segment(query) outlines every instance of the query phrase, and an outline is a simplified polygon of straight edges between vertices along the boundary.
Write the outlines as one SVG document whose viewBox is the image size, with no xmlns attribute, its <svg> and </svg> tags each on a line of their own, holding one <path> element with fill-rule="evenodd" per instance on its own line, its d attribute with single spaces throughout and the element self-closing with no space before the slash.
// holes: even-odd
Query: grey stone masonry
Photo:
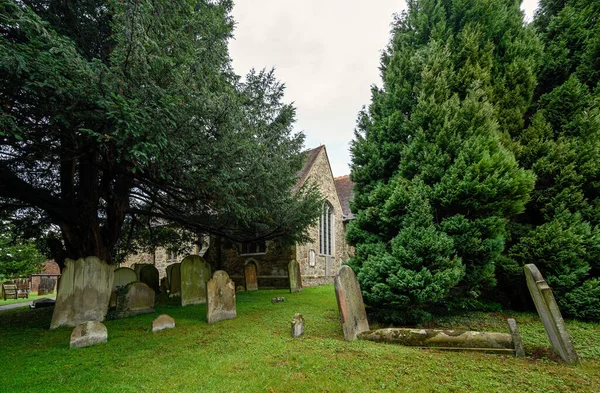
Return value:
<svg viewBox="0 0 600 393">
<path fill-rule="evenodd" d="M 349 266 L 343 265 L 339 270 L 334 279 L 334 285 L 338 306 L 340 313 L 343 331 L 345 340 L 350 341 L 355 340 L 359 334 L 369 330 L 369 326 L 360 286 L 353 271 Z"/>
<path fill-rule="evenodd" d="M 533 264 L 526 264 L 524 268 L 528 287 L 531 294 L 537 311 L 542 321 L 549 339 L 553 348 L 567 364 L 577 364 L 579 361 L 578 356 L 572 344 L 559 308 L 556 302 L 551 289 L 546 282 L 536 266 Z"/>
</svg>

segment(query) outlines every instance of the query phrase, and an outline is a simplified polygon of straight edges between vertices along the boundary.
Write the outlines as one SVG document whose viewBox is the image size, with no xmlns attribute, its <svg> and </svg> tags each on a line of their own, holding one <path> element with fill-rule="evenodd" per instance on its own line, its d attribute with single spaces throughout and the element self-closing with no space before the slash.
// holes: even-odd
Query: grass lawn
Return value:
<svg viewBox="0 0 600 393">
<path fill-rule="evenodd" d="M 582 359 L 581 366 L 573 367 L 555 363 L 541 323 L 533 314 L 477 314 L 436 320 L 436 326 L 491 330 L 509 332 L 504 319 L 510 315 L 517 319 L 529 358 L 466 352 L 440 352 L 361 341 L 345 342 L 340 328 L 333 286 L 323 286 L 291 294 L 285 290 L 241 292 L 237 295 L 237 319 L 210 325 L 205 323 L 205 306 L 188 306 L 183 308 L 171 303 L 157 304 L 157 313 L 105 322 L 109 333 L 108 343 L 83 349 L 69 350 L 70 327 L 48 331 L 52 309 L 0 311 L 0 392 L 299 392 L 543 392 L 600 392 L 600 325 L 567 321 L 569 331 Z M 150 330 L 151 321 L 162 312 L 175 317 L 177 328 L 153 334 Z M 306 323 L 306 335 L 295 339 L 290 338 L 290 322 L 295 312 L 303 313 Z M 285 296 L 285 302 L 273 304 L 269 301 L 275 296 Z"/>
<path fill-rule="evenodd" d="M 29 298 L 25 298 L 11 299 L 3 300 L 3 298 L 0 298 L 0 306 L 8 305 L 18 303 L 27 303 L 31 301 L 43 298 L 55 297 L 56 293 L 52 293 L 44 295 L 37 295 L 37 292 L 30 292 L 29 294 Z"/>
</svg>

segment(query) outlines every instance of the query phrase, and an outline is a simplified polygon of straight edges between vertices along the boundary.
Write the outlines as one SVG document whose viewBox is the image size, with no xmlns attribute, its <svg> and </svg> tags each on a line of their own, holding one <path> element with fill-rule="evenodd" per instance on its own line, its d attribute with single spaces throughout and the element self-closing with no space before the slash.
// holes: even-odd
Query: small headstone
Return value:
<svg viewBox="0 0 600 393">
<path fill-rule="evenodd" d="M 301 336 L 304 332 L 304 319 L 302 315 L 297 313 L 293 318 L 291 324 L 291 334 L 292 338 L 295 338 Z"/>
<path fill-rule="evenodd" d="M 170 271 L 171 273 L 169 281 L 170 285 L 169 289 L 170 293 L 170 296 L 181 296 L 181 263 L 176 263 L 171 265 L 172 267 Z"/>
<path fill-rule="evenodd" d="M 41 276 L 40 278 L 40 282 L 38 286 L 38 296 L 45 295 L 54 292 L 55 287 L 56 283 L 56 279 L 52 277 Z"/>
<path fill-rule="evenodd" d="M 257 275 L 257 267 L 255 263 L 254 262 L 250 262 L 246 264 L 245 269 L 245 278 L 246 290 L 251 291 L 253 291 L 258 290 Z"/>
<path fill-rule="evenodd" d="M 98 344 L 107 342 L 107 328 L 102 323 L 95 321 L 90 321 L 81 324 L 74 328 L 70 337 L 70 348 L 82 348 Z"/>
<path fill-rule="evenodd" d="M 114 266 L 110 265 L 96 257 L 92 256 L 84 259 L 74 260 L 66 259 L 60 280 L 50 328 L 54 329 L 60 326 L 75 326 L 88 321 L 103 321 L 107 312 L 114 278 Z"/>
<path fill-rule="evenodd" d="M 197 255 L 189 255 L 183 259 L 180 266 L 181 280 L 181 302 L 182 306 L 194 304 L 206 304 L 206 284 L 211 276 L 211 267 L 203 258 Z"/>
<path fill-rule="evenodd" d="M 559 308 L 553 295 L 552 291 L 537 268 L 534 264 L 526 264 L 524 268 L 528 287 L 531 294 L 537 311 L 542 321 L 549 339 L 553 348 L 561 357 L 566 362 L 570 364 L 578 364 L 578 356 L 572 344 Z"/>
<path fill-rule="evenodd" d="M 110 304 L 111 307 L 115 307 L 117 302 L 116 295 L 117 287 L 126 286 L 131 283 L 138 281 L 137 276 L 134 270 L 129 268 L 117 268 L 114 272 L 114 278 L 113 285 L 111 293 Z"/>
<path fill-rule="evenodd" d="M 360 286 L 358 282 L 355 274 L 349 266 L 343 265 L 339 270 L 334 279 L 334 285 L 338 306 L 340 313 L 343 331 L 345 340 L 350 341 L 355 340 L 360 333 L 369 330 L 369 326 Z"/>
<path fill-rule="evenodd" d="M 236 293 L 239 292 L 245 291 L 246 290 L 244 286 L 240 285 L 239 284 L 236 288 Z"/>
<path fill-rule="evenodd" d="M 154 312 L 155 298 L 155 291 L 143 282 L 135 282 L 128 285 L 127 289 L 127 293 L 125 297 L 125 304 L 123 308 L 123 312 L 124 316 L 130 316 Z"/>
<path fill-rule="evenodd" d="M 160 291 L 159 290 L 159 273 L 156 267 L 153 265 L 145 264 L 140 268 L 138 276 L 140 281 L 146 284 L 156 292 Z"/>
<path fill-rule="evenodd" d="M 300 267 L 297 261 L 293 260 L 288 263 L 288 271 L 290 287 L 290 292 L 297 292 L 302 291 L 302 283 L 301 278 Z"/>
<path fill-rule="evenodd" d="M 163 314 L 159 316 L 152 322 L 152 332 L 154 333 L 162 330 L 175 328 L 175 320 L 167 314 Z"/>
<path fill-rule="evenodd" d="M 521 338 L 517 325 L 516 320 L 510 317 L 507 321 L 514 345 L 515 351 L 515 355 L 518 357 L 524 357 L 525 355 L 524 347 Z"/>
<path fill-rule="evenodd" d="M 275 297 L 274 299 L 273 297 L 271 301 L 274 305 L 274 303 L 278 303 L 286 301 L 284 297 Z"/>
<path fill-rule="evenodd" d="M 234 319 L 236 316 L 236 307 L 235 286 L 233 282 L 225 271 L 220 270 L 215 272 L 213 276 L 207 283 L 207 321 L 209 324 L 228 319 Z"/>
</svg>

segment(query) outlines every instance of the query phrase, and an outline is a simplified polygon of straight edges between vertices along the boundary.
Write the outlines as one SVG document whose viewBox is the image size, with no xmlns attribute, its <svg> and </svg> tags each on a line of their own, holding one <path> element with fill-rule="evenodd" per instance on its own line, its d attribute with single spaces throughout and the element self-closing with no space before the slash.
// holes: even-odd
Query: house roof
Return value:
<svg viewBox="0 0 600 393">
<path fill-rule="evenodd" d="M 350 220 L 355 218 L 354 214 L 351 212 L 350 205 L 350 201 L 352 201 L 354 196 L 353 187 L 354 189 L 354 183 L 350 179 L 349 174 L 344 176 L 334 178 L 335 187 L 342 207 L 344 221 Z"/>
<path fill-rule="evenodd" d="M 307 157 L 303 168 L 299 171 L 297 175 L 297 179 L 296 188 L 300 188 L 304 183 L 310 170 L 312 167 L 321 150 L 325 149 L 324 144 L 318 147 L 307 151 L 306 153 Z"/>
</svg>

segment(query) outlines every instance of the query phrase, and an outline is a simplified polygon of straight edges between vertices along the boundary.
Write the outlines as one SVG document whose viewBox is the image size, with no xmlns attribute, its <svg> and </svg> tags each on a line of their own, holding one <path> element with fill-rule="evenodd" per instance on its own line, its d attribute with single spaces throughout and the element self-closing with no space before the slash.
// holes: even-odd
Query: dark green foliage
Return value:
<svg viewBox="0 0 600 393">
<path fill-rule="evenodd" d="M 563 312 L 568 315 L 582 320 L 599 321 L 600 319 L 600 279 L 594 278 L 586 281 L 580 286 L 567 293 L 559 299 L 559 304 Z"/>
<path fill-rule="evenodd" d="M 352 179 L 356 182 L 354 208 L 356 219 L 351 223 L 347 237 L 357 248 L 357 254 L 350 264 L 356 269 L 367 303 L 391 319 L 414 322 L 427 318 L 430 310 L 451 309 L 476 304 L 481 293 L 495 285 L 494 266 L 504 248 L 506 218 L 521 212 L 527 202 L 534 179 L 532 174 L 519 168 L 513 155 L 501 142 L 521 131 L 533 92 L 539 45 L 532 31 L 524 26 L 518 4 L 482 1 L 449 1 L 408 1 L 408 11 L 396 20 L 391 42 L 382 59 L 383 88 L 373 88 L 371 106 L 359 115 L 355 141 L 352 145 Z"/>
<path fill-rule="evenodd" d="M 41 254 L 33 243 L 27 242 L 16 243 L 11 235 L 8 231 L 11 228 L 4 228 L 0 235 L 0 281 L 17 278 L 26 277 L 32 274 L 39 273 L 42 271 L 46 258 Z"/>
</svg>

